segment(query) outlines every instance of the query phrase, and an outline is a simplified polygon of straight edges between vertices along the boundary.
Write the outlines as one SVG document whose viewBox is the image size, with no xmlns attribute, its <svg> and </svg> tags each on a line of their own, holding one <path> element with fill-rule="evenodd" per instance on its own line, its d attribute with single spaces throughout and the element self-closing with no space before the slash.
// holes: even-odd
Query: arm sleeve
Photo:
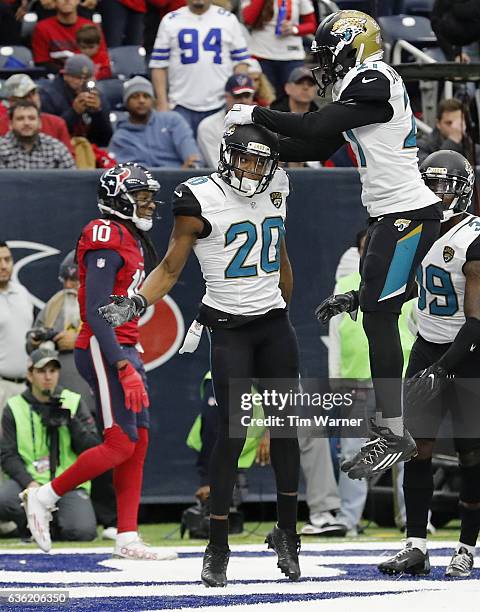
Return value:
<svg viewBox="0 0 480 612">
<path fill-rule="evenodd" d="M 72 442 L 72 448 L 77 455 L 101 443 L 101 439 L 98 432 L 94 419 L 84 402 L 81 400 L 76 412 L 70 422 L 69 426 Z"/>
<path fill-rule="evenodd" d="M 32 36 L 32 47 L 33 57 L 35 64 L 48 64 L 51 60 L 49 52 L 49 47 L 47 34 L 41 22 L 39 22 L 34 29 Z"/>
<path fill-rule="evenodd" d="M 299 24 L 297 25 L 298 31 L 298 36 L 306 36 L 309 34 L 314 34 L 316 30 L 317 24 L 315 14 L 313 11 L 312 13 L 301 15 Z"/>
<path fill-rule="evenodd" d="M 337 136 L 350 129 L 373 124 L 387 122 L 393 117 L 393 110 L 388 101 L 390 97 L 390 81 L 379 71 L 367 70 L 356 76 L 342 94 L 340 100 L 326 105 L 318 111 L 310 112 L 304 114 L 275 111 L 255 106 L 252 116 L 254 122 L 282 135 L 292 137 L 309 140 L 320 138 L 331 138 Z"/>
<path fill-rule="evenodd" d="M 171 48 L 170 47 L 170 42 L 166 26 L 168 18 L 166 15 L 160 23 L 149 63 L 149 68 L 167 68 L 169 64 Z"/>
<path fill-rule="evenodd" d="M 26 488 L 33 479 L 27 470 L 18 450 L 16 432 L 16 424 L 11 409 L 7 406 L 3 412 L 2 421 L 2 434 L 0 443 L 1 457 L 1 466 L 4 473 L 17 482 L 22 488 Z"/>
<path fill-rule="evenodd" d="M 265 0 L 252 0 L 243 7 L 244 3 L 242 1 L 242 15 L 244 23 L 248 26 L 252 26 L 257 20 L 265 4 Z"/>
<path fill-rule="evenodd" d="M 191 216 L 196 217 L 202 220 L 204 224 L 204 229 L 198 238 L 205 238 L 211 233 L 212 229 L 210 222 L 202 216 L 202 209 L 199 202 L 188 186 L 182 183 L 175 188 L 172 198 L 172 211 L 174 216 Z"/>
<path fill-rule="evenodd" d="M 88 134 L 90 140 L 99 146 L 104 147 L 108 146 L 108 144 L 112 136 L 112 129 L 110 119 L 110 107 L 105 97 L 101 95 L 101 111 L 89 114 L 92 120 Z"/>
<path fill-rule="evenodd" d="M 340 134 L 331 138 L 321 138 L 314 140 L 304 140 L 296 138 L 279 138 L 279 156 L 280 160 L 286 162 L 291 161 L 295 162 L 316 161 L 325 161 L 330 158 L 333 153 L 345 143 L 344 137 Z"/>
<path fill-rule="evenodd" d="M 236 17 L 232 14 L 229 19 L 234 19 L 233 34 L 233 40 L 232 45 L 230 51 L 230 58 L 233 63 L 238 63 L 243 61 L 249 58 L 250 56 L 245 38 L 244 33 L 239 22 Z"/>
<path fill-rule="evenodd" d="M 109 249 L 88 251 L 85 257 L 85 264 L 87 269 L 86 278 L 86 314 L 87 320 L 93 332 L 108 363 L 112 365 L 125 358 L 116 337 L 114 331 L 104 319 L 97 313 L 99 306 L 109 303 L 109 297 L 113 291 L 117 272 L 123 265 L 123 260 L 117 252 Z M 95 265 L 100 257 L 104 261 L 102 267 Z"/>
</svg>

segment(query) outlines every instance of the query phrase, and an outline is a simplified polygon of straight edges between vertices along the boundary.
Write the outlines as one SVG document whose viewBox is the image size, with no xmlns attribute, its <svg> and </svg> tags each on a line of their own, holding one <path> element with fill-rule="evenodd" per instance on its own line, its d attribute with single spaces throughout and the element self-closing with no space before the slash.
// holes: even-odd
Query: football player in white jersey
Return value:
<svg viewBox="0 0 480 612">
<path fill-rule="evenodd" d="M 460 476 L 460 506 L 461 530 L 458 544 L 446 572 L 447 577 L 468 577 L 472 571 L 474 550 L 480 528 L 480 431 L 478 382 L 480 371 L 480 218 L 466 212 L 471 200 L 474 181 L 474 172 L 469 162 L 457 152 L 445 150 L 428 155 L 420 169 L 427 185 L 443 200 L 444 214 L 440 237 L 431 248 L 418 268 L 417 279 L 419 290 L 417 312 L 418 335 L 411 352 L 406 377 L 405 421 L 417 444 L 418 456 L 405 464 L 404 487 L 407 520 L 406 531 L 406 546 L 393 557 L 379 564 L 380 572 L 390 574 L 407 573 L 425 575 L 431 571 L 427 549 L 427 522 L 433 494 L 432 452 L 439 427 L 447 411 L 451 416 L 455 449 L 458 455 Z"/>
<path fill-rule="evenodd" d="M 157 268 L 148 276 L 139 293 L 130 299 L 112 296 L 113 302 L 99 310 L 113 327 L 144 313 L 148 305 L 157 302 L 173 288 L 193 248 L 199 261 L 206 286 L 199 313 L 184 343 L 185 350 L 192 352 L 199 340 L 195 335 L 202 324 L 208 328 L 210 337 L 212 377 L 219 414 L 219 433 L 210 463 L 210 539 L 203 561 L 202 580 L 208 586 L 225 586 L 228 560 L 228 514 L 236 475 L 237 463 L 244 444 L 246 429 L 237 437 L 230 437 L 229 426 L 240 413 L 240 402 L 229 396 L 231 379 L 243 379 L 249 393 L 252 378 L 298 380 L 298 349 L 296 335 L 288 317 L 287 309 L 293 285 L 293 278 L 285 244 L 286 199 L 289 193 L 289 178 L 278 165 L 278 138 L 264 127 L 248 126 L 230 126 L 225 133 L 221 145 L 218 173 L 188 179 L 175 189 L 173 200 L 174 225 L 167 253 Z M 297 494 L 299 471 L 299 449 L 296 432 L 290 437 L 271 437 L 270 453 L 277 484 L 278 523 L 267 537 L 267 544 L 277 552 L 279 569 L 293 581 L 301 577 L 298 560 L 299 538 L 296 533 Z"/>
<path fill-rule="evenodd" d="M 328 85 L 332 85 L 333 102 L 316 111 L 303 114 L 278 112 L 254 106 L 235 105 L 226 117 L 226 123 L 251 123 L 264 126 L 286 137 L 280 140 L 280 160 L 291 161 L 326 160 L 339 147 L 349 141 L 356 156 L 362 184 L 362 201 L 370 216 L 364 257 L 361 262 L 362 279 L 359 291 L 327 298 L 315 312 L 324 324 L 334 315 L 360 307 L 363 313 L 363 324 L 369 343 L 370 364 L 376 400 L 376 424 L 372 422 L 372 437 L 363 452 L 341 466 L 351 478 L 360 478 L 376 474 L 416 454 L 415 445 L 403 423 L 401 394 L 403 359 L 398 328 L 398 317 L 404 302 L 415 281 L 415 269 L 439 234 L 441 214 L 438 197 L 424 185 L 417 166 L 416 127 L 409 100 L 401 78 L 394 69 L 384 63 L 380 28 L 373 18 L 359 11 L 345 10 L 330 14 L 319 26 L 311 48 L 320 62 L 313 72 L 323 94 Z"/>
</svg>

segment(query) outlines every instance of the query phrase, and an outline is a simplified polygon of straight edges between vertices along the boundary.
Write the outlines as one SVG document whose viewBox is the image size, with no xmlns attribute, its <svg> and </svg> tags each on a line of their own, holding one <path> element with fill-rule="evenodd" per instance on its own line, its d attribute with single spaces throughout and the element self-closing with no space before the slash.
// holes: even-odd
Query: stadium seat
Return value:
<svg viewBox="0 0 480 612">
<path fill-rule="evenodd" d="M 421 49 L 424 47 L 439 46 L 436 37 L 431 27 L 430 20 L 424 17 L 416 17 L 409 15 L 395 15 L 379 17 L 378 21 L 381 28 L 386 54 L 385 60 L 389 63 L 391 53 L 395 43 L 399 40 L 404 40 Z"/>
<path fill-rule="evenodd" d="M 109 117 L 112 129 L 114 131 L 119 121 L 128 119 L 129 115 L 127 111 L 112 111 L 114 112 L 110 112 Z"/>
<path fill-rule="evenodd" d="M 0 68 L 9 69 L 18 69 L 19 72 L 23 68 L 29 68 L 34 66 L 33 58 L 31 50 L 23 46 L 0 46 Z"/>
<path fill-rule="evenodd" d="M 21 37 L 24 43 L 30 40 L 34 29 L 37 23 L 38 19 L 37 14 L 32 12 L 29 12 L 24 15 L 21 26 Z"/>
<path fill-rule="evenodd" d="M 434 0 L 404 0 L 404 12 L 409 15 L 423 16 L 428 18 L 430 15 L 434 4 Z"/>
<path fill-rule="evenodd" d="M 127 79 L 135 75 L 141 75 L 145 76 L 147 73 L 147 67 L 145 58 L 146 54 L 144 47 L 129 45 L 125 46 L 114 47 L 109 49 L 112 71 L 113 75 L 123 80 Z"/>
<path fill-rule="evenodd" d="M 108 79 L 97 81 L 97 88 L 105 97 L 108 101 L 112 111 L 123 109 L 123 82 L 119 79 L 116 78 L 112 79 Z"/>
</svg>

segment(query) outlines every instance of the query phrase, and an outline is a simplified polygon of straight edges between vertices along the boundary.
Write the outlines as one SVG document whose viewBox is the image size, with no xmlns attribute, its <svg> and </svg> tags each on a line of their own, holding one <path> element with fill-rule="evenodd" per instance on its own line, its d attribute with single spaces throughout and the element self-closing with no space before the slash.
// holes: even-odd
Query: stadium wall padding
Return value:
<svg viewBox="0 0 480 612">
<path fill-rule="evenodd" d="M 365 224 L 366 215 L 360 201 L 360 184 L 356 169 L 289 170 L 291 181 L 291 195 L 288 202 L 287 245 L 294 273 L 294 295 L 291 307 L 291 317 L 297 331 L 301 355 L 301 371 L 304 376 L 325 376 L 327 372 L 327 349 L 320 336 L 327 335 L 327 328 L 319 326 L 314 317 L 315 306 L 333 290 L 335 270 L 340 257 L 347 247 L 354 245 L 355 235 Z M 65 253 L 73 248 L 83 225 L 96 216 L 96 183 L 100 172 L 92 171 L 0 171 L 0 205 L 3 218 L 0 239 L 11 241 L 20 280 L 38 300 L 46 301 L 59 288 L 58 267 Z M 185 444 L 186 435 L 198 410 L 200 382 L 209 365 L 208 341 L 205 333 L 200 346 L 193 355 L 174 355 L 167 361 L 149 372 L 151 427 L 149 454 L 145 470 L 143 500 L 147 502 L 178 502 L 191 500 L 197 485 L 194 454 Z M 197 305 L 203 294 L 203 284 L 198 264 L 193 254 L 171 295 L 183 315 L 186 330 L 195 316 Z M 152 237 L 160 255 L 164 254 L 172 224 L 172 216 L 169 205 L 171 194 L 177 183 L 200 172 L 160 171 L 154 173 L 161 183 L 161 199 L 167 202 L 158 210 L 161 217 L 155 224 Z M 269 468 L 252 468 L 250 475 L 250 499 L 269 498 L 273 491 L 273 475 Z M 150 350 L 166 351 L 165 346 L 160 349 L 153 344 Z M 148 343 L 157 335 L 151 332 Z"/>
</svg>

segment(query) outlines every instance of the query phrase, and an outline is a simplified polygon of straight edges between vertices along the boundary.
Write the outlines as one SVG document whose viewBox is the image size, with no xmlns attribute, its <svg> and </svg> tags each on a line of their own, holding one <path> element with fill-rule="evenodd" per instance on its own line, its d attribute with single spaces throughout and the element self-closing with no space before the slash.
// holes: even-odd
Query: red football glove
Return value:
<svg viewBox="0 0 480 612">
<path fill-rule="evenodd" d="M 144 408 L 149 407 L 149 399 L 141 376 L 130 362 L 126 366 L 118 370 L 119 378 L 121 384 L 124 392 L 126 409 L 127 408 L 138 414 Z"/>
</svg>

